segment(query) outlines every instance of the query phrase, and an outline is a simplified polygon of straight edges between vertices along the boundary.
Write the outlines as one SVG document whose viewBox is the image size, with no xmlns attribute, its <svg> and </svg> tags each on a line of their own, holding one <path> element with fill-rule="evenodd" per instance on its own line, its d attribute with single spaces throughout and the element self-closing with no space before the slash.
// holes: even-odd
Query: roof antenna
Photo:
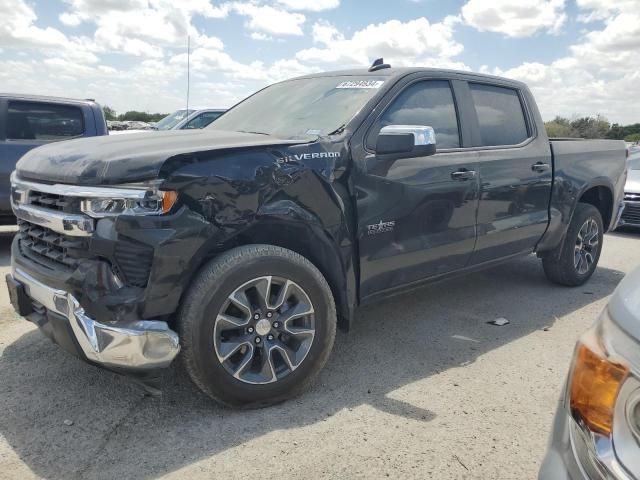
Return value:
<svg viewBox="0 0 640 480">
<path fill-rule="evenodd" d="M 189 116 L 189 107 L 190 85 L 190 36 L 188 36 L 187 53 L 187 86 L 186 107 L 186 115 Z"/>
<path fill-rule="evenodd" d="M 384 63 L 384 62 L 383 58 L 379 58 L 375 60 L 371 66 L 368 71 L 371 72 L 377 71 L 383 69 L 391 68 L 391 65 L 389 64 Z"/>
</svg>

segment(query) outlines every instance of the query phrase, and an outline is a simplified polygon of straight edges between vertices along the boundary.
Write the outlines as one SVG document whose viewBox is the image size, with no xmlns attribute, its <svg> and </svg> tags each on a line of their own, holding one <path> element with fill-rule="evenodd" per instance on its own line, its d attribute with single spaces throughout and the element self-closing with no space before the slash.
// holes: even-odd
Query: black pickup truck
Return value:
<svg viewBox="0 0 640 480">
<path fill-rule="evenodd" d="M 20 229 L 12 245 L 12 272 L 7 279 L 13 306 L 57 343 L 90 363 L 146 378 L 180 354 L 193 381 L 212 398 L 231 406 L 259 406 L 281 401 L 302 391 L 323 366 L 333 346 L 336 327 L 348 329 L 357 306 L 456 273 L 482 268 L 519 255 L 537 253 L 550 280 L 574 287 L 588 280 L 597 266 L 605 232 L 617 224 L 625 181 L 625 144 L 617 141 L 549 141 L 531 92 L 523 83 L 485 75 L 430 69 L 396 69 L 379 62 L 370 69 L 311 75 L 272 85 L 241 102 L 206 129 L 74 140 L 35 149 L 21 159 L 12 178 L 13 207 Z"/>
</svg>

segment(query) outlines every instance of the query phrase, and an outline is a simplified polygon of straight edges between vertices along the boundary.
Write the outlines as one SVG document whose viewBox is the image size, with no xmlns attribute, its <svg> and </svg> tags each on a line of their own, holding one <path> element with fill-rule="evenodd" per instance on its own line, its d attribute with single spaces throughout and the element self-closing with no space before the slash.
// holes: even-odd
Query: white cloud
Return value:
<svg viewBox="0 0 640 480">
<path fill-rule="evenodd" d="M 164 56 L 163 47 L 170 46 L 184 46 L 189 35 L 197 39 L 203 36 L 192 26 L 192 18 L 197 15 L 206 18 L 223 18 L 229 14 L 229 5 L 214 6 L 209 0 L 183 0 L 176 2 L 169 0 L 66 0 L 69 6 L 69 11 L 62 13 L 59 18 L 62 23 L 71 27 L 86 23 L 93 23 L 96 27 L 94 34 L 94 50 L 100 52 L 120 52 L 141 57 L 158 58 Z M 221 42 L 217 38 L 213 41 Z"/>
<path fill-rule="evenodd" d="M 287 8 L 293 10 L 303 10 L 316 12 L 338 8 L 340 4 L 340 0 L 277 0 L 278 3 Z"/>
<path fill-rule="evenodd" d="M 275 39 L 272 36 L 265 34 L 261 32 L 251 32 L 250 37 L 251 38 L 255 40 L 262 41 L 270 41 Z"/>
<path fill-rule="evenodd" d="M 3 0 L 0 5 L 0 44 L 4 47 L 33 47 L 56 48 L 65 47 L 68 43 L 68 38 L 60 31 L 51 27 L 41 28 L 35 25 L 37 18 L 35 11 L 22 0 Z"/>
<path fill-rule="evenodd" d="M 511 0 L 469 0 L 462 8 L 461 13 L 465 22 L 480 31 L 486 31 L 503 34 L 509 37 L 526 37 L 541 31 L 557 33 L 565 22 L 567 17 L 564 11 L 565 0 L 519 0 L 515 2 Z"/>
<path fill-rule="evenodd" d="M 615 13 L 628 12 L 630 13 L 637 12 L 640 7 L 638 0 L 576 0 L 577 5 L 584 11 L 579 17 L 579 21 L 588 22 L 606 19 Z"/>
<path fill-rule="evenodd" d="M 311 63 L 319 63 L 344 66 L 367 66 L 371 60 L 382 57 L 388 62 L 396 66 L 418 65 L 463 66 L 452 59 L 463 51 L 463 46 L 454 39 L 453 27 L 457 21 L 454 17 L 447 17 L 442 23 L 431 23 L 423 17 L 406 22 L 393 20 L 383 23 L 370 25 L 354 33 L 351 38 L 347 38 L 332 25 L 326 22 L 319 22 L 313 25 L 313 39 L 317 46 L 299 51 L 296 56 L 298 60 Z"/>
<path fill-rule="evenodd" d="M 522 80 L 532 88 L 544 117 L 549 119 L 559 114 L 565 116 L 602 114 L 613 122 L 629 123 L 638 121 L 637 103 L 629 99 L 640 98 L 640 70 L 637 66 L 637 53 L 640 49 L 640 14 L 631 1 L 609 2 L 602 0 L 578 0 L 578 5 L 583 8 L 581 15 L 596 14 L 604 24 L 600 29 L 587 32 L 580 41 L 569 48 L 570 54 L 549 64 L 535 63 L 526 63 L 511 69 L 492 69 L 492 73 Z"/>
<path fill-rule="evenodd" d="M 605 74 L 615 72 L 626 72 L 630 70 L 638 70 L 637 65 L 638 52 L 640 51 L 640 12 L 636 13 L 622 13 L 606 20 L 605 26 L 602 30 L 592 31 L 586 34 L 583 42 L 571 47 L 572 54 L 585 66 L 596 68 Z"/>
<path fill-rule="evenodd" d="M 66 11 L 59 16 L 63 30 L 51 27 L 31 0 L 0 0 L 0 85 L 6 90 L 99 99 L 120 111 L 132 109 L 168 111 L 184 105 L 186 88 L 186 36 L 191 36 L 191 88 L 193 104 L 227 107 L 269 83 L 314 72 L 358 66 L 365 67 L 380 56 L 394 66 L 427 66 L 468 69 L 459 59 L 464 47 L 456 37 L 456 28 L 462 23 L 510 37 L 522 37 L 547 32 L 557 33 L 565 19 L 565 0 L 518 1 L 498 0 L 467 0 L 462 10 L 436 23 L 426 18 L 371 24 L 356 30 L 340 30 L 333 24 L 320 20 L 318 13 L 340 6 L 339 0 L 130 0 L 64 0 Z M 490 51 L 481 52 L 492 64 L 481 70 L 522 80 L 531 86 L 546 119 L 561 114 L 565 116 L 603 114 L 613 121 L 628 123 L 639 121 L 635 98 L 640 98 L 640 73 L 636 59 L 640 46 L 640 13 L 637 0 L 576 0 L 585 32 L 552 63 L 529 62 L 510 68 L 498 69 Z M 297 53 L 273 61 L 253 60 L 251 56 L 241 59 L 230 54 L 222 40 L 214 35 L 218 21 L 232 15 L 244 17 L 247 31 L 225 41 L 271 40 L 275 43 L 251 46 L 275 50 L 276 42 L 313 43 L 299 48 Z M 308 17 L 315 19 L 311 27 L 306 28 Z M 112 64 L 110 53 L 120 54 Z M 200 28 L 206 22 L 207 34 Z"/>
<path fill-rule="evenodd" d="M 245 3 L 235 2 L 233 6 L 234 11 L 241 15 L 249 17 L 246 24 L 248 29 L 266 34 L 279 36 L 285 35 L 303 36 L 302 26 L 307 19 L 303 14 L 290 12 L 272 7 L 268 5 L 259 5 L 251 3 Z"/>
</svg>

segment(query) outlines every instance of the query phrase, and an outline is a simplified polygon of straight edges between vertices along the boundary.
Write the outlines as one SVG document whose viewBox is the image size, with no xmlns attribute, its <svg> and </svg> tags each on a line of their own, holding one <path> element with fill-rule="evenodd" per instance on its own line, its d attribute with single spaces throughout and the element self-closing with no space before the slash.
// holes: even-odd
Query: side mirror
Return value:
<svg viewBox="0 0 640 480">
<path fill-rule="evenodd" d="M 390 125 L 382 128 L 378 135 L 376 146 L 376 155 L 390 155 L 394 156 L 399 155 L 406 158 L 429 156 L 436 153 L 436 144 L 435 133 L 432 127 L 428 126 L 406 125 Z"/>
</svg>

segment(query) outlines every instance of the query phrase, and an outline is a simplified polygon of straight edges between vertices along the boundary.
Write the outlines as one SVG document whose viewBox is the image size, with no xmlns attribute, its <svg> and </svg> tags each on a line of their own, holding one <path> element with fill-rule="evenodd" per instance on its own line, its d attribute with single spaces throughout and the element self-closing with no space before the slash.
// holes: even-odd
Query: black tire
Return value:
<svg viewBox="0 0 640 480">
<path fill-rule="evenodd" d="M 209 262 L 200 270 L 186 294 L 179 311 L 178 324 L 183 364 L 194 383 L 207 395 L 224 405 L 237 408 L 257 408 L 281 402 L 297 395 L 306 389 L 325 364 L 333 347 L 336 330 L 336 308 L 330 288 L 322 274 L 310 261 L 298 254 L 286 249 L 268 245 L 247 245 L 229 250 Z M 214 340 L 214 330 L 218 316 L 225 305 L 230 305 L 228 298 L 249 281 L 266 276 L 271 276 L 289 280 L 302 289 L 307 299 L 311 302 L 314 334 L 300 364 L 282 378 L 272 383 L 252 384 L 235 377 L 218 353 L 216 342 L 226 340 Z M 259 332 L 256 324 L 250 356 L 260 347 L 267 348 L 266 340 L 261 346 L 254 341 Z M 258 360 L 272 356 L 268 354 L 257 354 Z M 273 361 L 269 360 L 273 374 Z"/>
<path fill-rule="evenodd" d="M 589 204 L 579 203 L 577 206 L 563 242 L 554 251 L 543 257 L 542 261 L 545 274 L 550 281 L 564 286 L 580 286 L 590 279 L 596 269 L 602 249 L 604 228 L 601 214 L 597 208 Z M 579 242 L 579 236 L 581 229 L 590 221 L 594 221 L 598 228 L 597 239 L 597 248 L 590 252 L 593 261 L 584 272 L 580 272 L 575 262 L 576 247 Z"/>
</svg>

